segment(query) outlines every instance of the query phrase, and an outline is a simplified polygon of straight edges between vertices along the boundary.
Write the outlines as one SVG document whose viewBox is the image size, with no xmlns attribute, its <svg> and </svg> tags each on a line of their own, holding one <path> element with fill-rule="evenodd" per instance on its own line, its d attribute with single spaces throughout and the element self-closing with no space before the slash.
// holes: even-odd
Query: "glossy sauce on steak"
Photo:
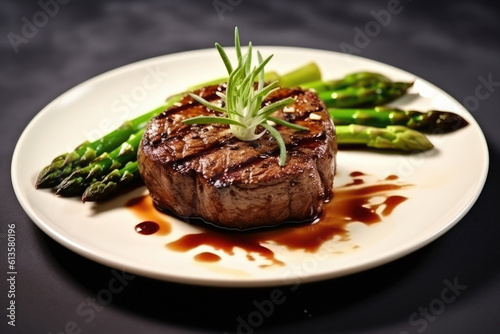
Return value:
<svg viewBox="0 0 500 334">
<path fill-rule="evenodd" d="M 336 164 L 335 160 L 337 147 L 333 124 L 323 103 L 314 92 L 298 89 L 279 88 L 268 96 L 263 105 L 292 96 L 296 101 L 272 115 L 306 127 L 309 131 L 298 131 L 279 125 L 274 126 L 280 132 L 287 147 L 287 164 L 279 167 L 279 147 L 275 139 L 268 133 L 254 141 L 241 141 L 233 136 L 228 125 L 217 124 L 191 125 L 182 124 L 182 120 L 199 115 L 221 115 L 186 96 L 178 103 L 150 121 L 143 136 L 138 155 L 141 175 L 156 206 L 173 212 L 181 216 L 197 216 L 217 226 L 240 229 L 275 225 L 285 221 L 303 221 L 318 217 L 324 203 L 331 197 Z M 214 103 L 220 99 L 215 92 L 226 90 L 224 85 L 205 87 L 194 93 Z"/>
</svg>

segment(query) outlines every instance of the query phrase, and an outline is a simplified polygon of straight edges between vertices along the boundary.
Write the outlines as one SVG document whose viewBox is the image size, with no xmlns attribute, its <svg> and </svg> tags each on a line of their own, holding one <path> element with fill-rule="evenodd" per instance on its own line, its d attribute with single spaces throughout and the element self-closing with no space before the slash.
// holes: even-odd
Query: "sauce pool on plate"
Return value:
<svg viewBox="0 0 500 334">
<path fill-rule="evenodd" d="M 365 181 L 369 176 L 361 172 L 354 172 L 350 174 L 352 181 L 343 186 L 335 188 L 333 198 L 325 204 L 321 215 L 314 220 L 306 222 L 285 223 L 277 227 L 256 229 L 245 231 L 226 230 L 206 224 L 200 226 L 199 219 L 181 218 L 175 217 L 196 224 L 200 229 L 200 233 L 187 234 L 165 245 L 167 249 L 179 252 L 187 252 L 203 245 L 232 256 L 235 248 L 244 250 L 249 261 L 255 261 L 255 254 L 269 261 L 270 265 L 284 265 L 282 261 L 276 258 L 274 253 L 267 245 L 274 244 L 284 246 L 291 250 L 300 250 L 311 253 L 316 251 L 326 242 L 339 235 L 341 241 L 349 239 L 347 225 L 353 222 L 359 222 L 368 225 L 381 222 L 385 216 L 390 215 L 397 206 L 408 198 L 394 193 L 404 188 L 409 184 L 397 183 L 398 177 L 394 175 L 390 175 L 383 180 Z M 127 206 L 143 219 L 147 213 L 162 214 L 154 206 L 152 200 L 147 195 L 129 201 Z M 154 234 L 161 229 L 155 221 L 148 220 L 136 225 L 136 232 L 147 235 Z M 209 252 L 203 252 L 195 255 L 195 260 L 201 262 L 216 262 L 221 259 L 219 255 Z"/>
</svg>

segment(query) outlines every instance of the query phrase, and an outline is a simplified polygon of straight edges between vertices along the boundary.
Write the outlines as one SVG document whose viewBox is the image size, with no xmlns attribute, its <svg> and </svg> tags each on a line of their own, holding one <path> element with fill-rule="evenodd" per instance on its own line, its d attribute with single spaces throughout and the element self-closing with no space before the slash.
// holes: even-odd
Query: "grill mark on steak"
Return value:
<svg viewBox="0 0 500 334">
<path fill-rule="evenodd" d="M 258 155 L 252 155 L 245 161 L 229 166 L 224 170 L 208 179 L 209 183 L 217 187 L 223 187 L 227 186 L 227 182 L 224 182 L 224 178 L 229 174 L 245 168 L 252 168 L 252 166 L 257 164 L 271 157 L 277 158 L 280 152 L 278 147 L 277 147 L 265 152 Z M 306 147 L 313 146 L 310 148 L 312 152 L 318 145 L 318 141 L 325 138 L 324 133 L 318 137 L 310 138 L 305 138 L 298 141 L 286 145 L 287 151 L 288 154 L 293 156 L 301 153 L 296 150 L 293 149 L 299 146 Z"/>
<path fill-rule="evenodd" d="M 180 166 L 188 163 L 192 160 L 204 155 L 208 155 L 213 153 L 222 147 L 233 144 L 239 140 L 232 136 L 230 137 L 225 137 L 221 140 L 205 145 L 203 149 L 192 154 L 186 155 L 180 159 L 172 161 L 176 169 L 182 169 Z M 188 125 L 173 136 L 162 140 L 161 143 L 168 147 L 174 141 L 183 139 L 189 131 L 194 131 Z M 313 135 L 313 136 L 302 137 L 297 140 L 291 140 L 286 144 L 287 148 L 290 147 L 299 145 L 304 141 L 317 138 L 319 137 Z M 276 144 L 267 151 L 259 151 L 260 155 L 278 155 L 278 146 Z M 257 142 L 251 141 L 246 143 L 255 150 L 262 146 Z M 278 124 L 275 128 L 280 132 L 287 131 L 287 127 Z M 196 129 L 195 132 L 203 131 L 208 125 L 200 126 L 199 124 L 200 130 Z M 227 149 L 233 150 L 237 150 L 241 148 L 237 146 L 232 146 Z M 305 115 L 298 119 L 304 121 L 309 115 Z M 324 133 L 319 133 L 320 137 L 324 138 Z M 259 131 L 265 131 L 262 127 Z M 198 139 L 202 139 L 198 136 L 194 135 Z M 154 145 L 160 143 L 151 143 Z M 301 122 L 294 122 L 297 124 Z M 239 164 L 246 164 L 243 162 Z M 273 140 L 270 137 L 269 140 Z"/>
<path fill-rule="evenodd" d="M 177 126 L 176 130 L 168 134 L 164 131 L 160 136 L 150 143 L 150 145 L 164 145 L 172 155 L 172 161 L 167 161 L 175 164 L 176 169 L 183 169 L 179 166 L 189 163 L 192 159 L 196 159 L 201 156 L 210 154 L 227 144 L 226 140 L 232 138 L 232 134 L 224 131 L 223 135 L 217 134 L 220 138 L 206 138 L 204 132 L 211 127 L 215 126 L 229 130 L 229 125 L 209 124 L 207 125 L 197 125 L 193 126 L 185 125 Z M 276 129 L 280 131 L 285 142 L 288 146 L 293 145 L 297 145 L 300 141 L 309 137 L 313 137 L 321 132 L 320 122 L 307 122 L 310 113 L 316 111 L 317 107 L 313 110 L 303 110 L 302 113 L 283 113 L 284 117 L 298 125 L 302 125 L 309 127 L 309 131 L 300 133 L 300 136 L 295 135 L 296 131 L 281 125 L 277 125 Z M 278 147 L 277 144 L 271 136 L 266 135 L 264 139 L 269 140 L 275 143 L 269 147 L 267 151 L 257 150 L 257 148 L 261 148 L 260 141 L 254 141 L 246 143 L 256 150 L 256 154 L 266 155 L 272 155 L 270 151 L 276 151 Z M 174 148 L 191 140 L 199 140 L 203 141 L 203 146 L 188 153 L 183 150 L 177 150 Z M 221 113 L 215 112 L 199 105 L 191 107 L 197 110 L 182 118 L 184 119 L 201 115 L 221 115 Z M 291 90 L 278 95 L 279 99 L 285 98 L 288 96 L 299 96 L 296 90 Z M 256 131 L 265 131 L 262 127 Z M 235 151 L 238 147 L 232 147 Z M 285 117 L 290 115 L 294 117 Z M 173 111 L 170 116 L 174 115 Z"/>
<path fill-rule="evenodd" d="M 170 162 L 175 170 L 180 171 L 187 171 L 190 169 L 186 165 L 194 159 L 198 158 L 215 153 L 218 150 L 227 145 L 229 145 L 233 142 L 237 142 L 239 140 L 234 137 L 230 137 L 226 139 L 216 143 L 197 153 L 192 155 L 187 156 L 181 159 Z"/>
<path fill-rule="evenodd" d="M 242 163 L 228 167 L 227 169 L 213 176 L 208 179 L 208 183 L 213 185 L 218 188 L 221 188 L 225 187 L 229 184 L 227 175 L 240 169 L 251 168 L 256 165 L 262 162 L 270 157 L 276 157 L 279 153 L 278 149 L 274 150 L 263 155 L 257 155 L 259 156 L 254 155 L 250 157 Z"/>
</svg>

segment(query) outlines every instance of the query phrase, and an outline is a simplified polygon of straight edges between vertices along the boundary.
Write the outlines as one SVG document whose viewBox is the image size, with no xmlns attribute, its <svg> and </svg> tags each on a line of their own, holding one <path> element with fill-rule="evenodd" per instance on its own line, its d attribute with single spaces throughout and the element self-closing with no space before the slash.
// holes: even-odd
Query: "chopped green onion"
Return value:
<svg viewBox="0 0 500 334">
<path fill-rule="evenodd" d="M 238 30 L 236 26 L 235 31 L 235 44 L 238 66 L 234 68 L 222 46 L 217 43 L 215 45 L 223 61 L 229 75 L 225 94 L 217 93 L 226 106 L 221 107 L 209 102 L 201 97 L 193 94 L 189 94 L 194 100 L 213 110 L 224 114 L 224 116 L 200 116 L 182 120 L 186 124 L 206 124 L 213 123 L 228 124 L 233 135 L 241 140 L 250 141 L 260 138 L 265 132 L 255 133 L 258 126 L 262 125 L 276 140 L 280 149 L 280 156 L 279 163 L 282 167 L 286 162 L 286 147 L 280 132 L 267 123 L 268 120 L 298 131 L 304 131 L 309 129 L 271 116 L 276 111 L 294 102 L 293 98 L 287 98 L 262 107 L 263 100 L 277 88 L 278 82 L 274 82 L 266 86 L 264 80 L 264 68 L 270 61 L 273 55 L 263 59 L 261 54 L 257 50 L 258 65 L 252 68 L 252 43 L 250 42 L 246 53 L 242 55 Z M 257 89 L 254 88 L 257 81 Z"/>
</svg>

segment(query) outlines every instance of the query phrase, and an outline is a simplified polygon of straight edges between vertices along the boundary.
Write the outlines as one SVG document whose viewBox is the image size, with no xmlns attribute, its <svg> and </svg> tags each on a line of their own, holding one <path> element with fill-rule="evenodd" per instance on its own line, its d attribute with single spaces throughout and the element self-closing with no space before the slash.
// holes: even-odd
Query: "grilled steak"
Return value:
<svg viewBox="0 0 500 334">
<path fill-rule="evenodd" d="M 297 89 L 280 88 L 269 95 L 263 104 L 292 96 L 296 102 L 276 112 L 274 116 L 308 127 L 308 131 L 301 132 L 279 125 L 275 126 L 286 142 L 288 159 L 285 166 L 279 166 L 279 148 L 275 139 L 268 133 L 253 142 L 241 141 L 233 136 L 228 126 L 220 124 L 198 125 L 184 125 L 181 120 L 195 116 L 219 114 L 186 96 L 178 103 L 150 121 L 144 134 L 138 153 L 140 173 L 155 203 L 159 208 L 169 210 L 181 216 L 196 216 L 221 227 L 241 229 L 273 225 L 286 221 L 301 221 L 315 218 L 321 212 L 323 203 L 331 197 L 336 163 L 335 159 L 337 147 L 333 124 L 323 103 L 314 92 Z M 194 93 L 214 103 L 219 99 L 215 92 L 226 90 L 224 85 L 206 87 Z"/>
</svg>

